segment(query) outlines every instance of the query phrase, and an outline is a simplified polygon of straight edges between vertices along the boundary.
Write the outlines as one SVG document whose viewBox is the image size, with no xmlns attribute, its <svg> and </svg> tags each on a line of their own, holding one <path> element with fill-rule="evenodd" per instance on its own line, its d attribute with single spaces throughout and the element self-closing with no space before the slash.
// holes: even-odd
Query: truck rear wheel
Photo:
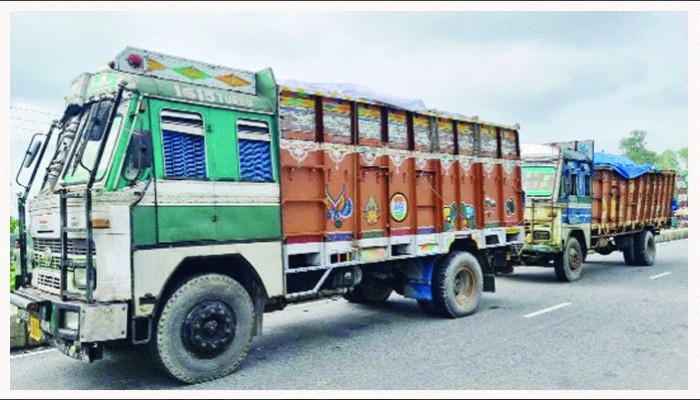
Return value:
<svg viewBox="0 0 700 400">
<path fill-rule="evenodd" d="M 393 288 L 380 279 L 369 276 L 366 276 L 358 285 L 352 288 L 343 296 L 351 303 L 369 304 L 380 304 L 387 300 L 393 291 Z"/>
<path fill-rule="evenodd" d="M 483 290 L 483 276 L 479 262 L 472 254 L 464 252 L 452 252 L 437 266 L 433 276 L 433 299 L 432 304 L 435 314 L 450 318 L 455 318 L 473 314 L 477 310 Z"/>
<path fill-rule="evenodd" d="M 635 238 L 634 253 L 634 257 L 636 265 L 645 266 L 652 266 L 655 261 L 656 252 L 654 234 L 646 229 L 645 231 L 638 233 Z"/>
<path fill-rule="evenodd" d="M 636 264 L 636 259 L 635 255 L 634 246 L 629 246 L 622 249 L 624 260 L 626 265 L 630 266 L 634 266 L 638 264 Z"/>
<path fill-rule="evenodd" d="M 572 282 L 578 280 L 580 277 L 583 259 L 580 244 L 577 239 L 570 236 L 566 243 L 563 253 L 555 256 L 554 264 L 556 276 L 559 281 L 566 282 Z"/>
<path fill-rule="evenodd" d="M 255 314 L 253 303 L 248 293 L 242 285 L 228 276 L 217 274 L 208 274 L 194 277 L 187 281 L 174 291 L 167 300 L 158 318 L 155 338 L 151 342 L 151 349 L 163 368 L 176 379 L 186 383 L 197 383 L 225 376 L 233 372 L 246 356 L 253 337 Z"/>
</svg>

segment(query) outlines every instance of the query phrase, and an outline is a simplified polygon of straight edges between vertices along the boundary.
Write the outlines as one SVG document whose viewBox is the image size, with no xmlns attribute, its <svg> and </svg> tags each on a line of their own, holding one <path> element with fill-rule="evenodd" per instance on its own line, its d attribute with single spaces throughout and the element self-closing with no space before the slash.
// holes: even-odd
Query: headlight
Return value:
<svg viewBox="0 0 700 400">
<path fill-rule="evenodd" d="M 77 312 L 67 311 L 63 313 L 63 318 L 62 327 L 68 329 L 74 330 L 78 330 L 79 326 L 79 315 Z"/>
<path fill-rule="evenodd" d="M 533 238 L 534 236 L 534 240 L 549 240 L 550 238 L 550 233 L 549 231 L 539 230 L 535 230 L 534 233 Z"/>
</svg>

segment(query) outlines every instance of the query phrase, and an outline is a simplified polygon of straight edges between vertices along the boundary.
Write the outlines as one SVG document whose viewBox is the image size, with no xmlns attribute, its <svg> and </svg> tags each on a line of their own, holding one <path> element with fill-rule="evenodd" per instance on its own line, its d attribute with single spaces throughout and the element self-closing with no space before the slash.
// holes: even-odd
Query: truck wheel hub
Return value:
<svg viewBox="0 0 700 400">
<path fill-rule="evenodd" d="M 232 342 L 235 335 L 235 315 L 229 306 L 225 303 L 221 301 L 204 301 L 193 308 L 188 315 L 183 324 L 182 329 L 182 340 L 189 352 L 200 358 L 212 358 L 217 356 L 224 352 Z"/>
</svg>

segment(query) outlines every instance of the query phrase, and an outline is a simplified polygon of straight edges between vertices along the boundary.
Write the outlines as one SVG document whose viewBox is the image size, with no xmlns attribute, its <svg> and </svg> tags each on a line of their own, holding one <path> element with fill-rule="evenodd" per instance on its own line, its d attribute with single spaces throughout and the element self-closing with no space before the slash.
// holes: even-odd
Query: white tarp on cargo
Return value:
<svg viewBox="0 0 700 400">
<path fill-rule="evenodd" d="M 336 98 L 344 98 L 348 97 L 354 100 L 367 101 L 386 104 L 410 111 L 417 112 L 428 112 L 422 100 L 413 100 L 377 93 L 370 89 L 360 85 L 348 83 L 322 83 L 302 82 L 294 80 L 284 80 L 278 79 L 277 82 L 281 87 L 297 91 L 303 91 L 311 94 L 316 93 L 326 96 Z"/>
</svg>

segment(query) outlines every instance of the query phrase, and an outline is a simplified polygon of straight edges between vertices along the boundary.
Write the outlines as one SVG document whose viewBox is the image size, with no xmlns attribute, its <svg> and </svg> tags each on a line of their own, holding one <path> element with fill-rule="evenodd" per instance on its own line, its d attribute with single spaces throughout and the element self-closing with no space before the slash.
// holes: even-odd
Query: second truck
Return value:
<svg viewBox="0 0 700 400">
<path fill-rule="evenodd" d="M 568 282 L 579 280 L 587 253 L 594 252 L 605 255 L 618 251 L 623 252 L 626 265 L 651 266 L 655 260 L 655 237 L 661 229 L 671 227 L 671 205 L 674 189 L 675 175 L 674 171 L 660 171 L 650 165 L 638 166 L 623 157 L 594 152 L 594 141 L 586 140 L 537 145 L 522 144 L 523 184 L 526 195 L 525 222 L 527 236 L 519 257 L 524 265 L 553 266 L 558 280 Z"/>
</svg>

